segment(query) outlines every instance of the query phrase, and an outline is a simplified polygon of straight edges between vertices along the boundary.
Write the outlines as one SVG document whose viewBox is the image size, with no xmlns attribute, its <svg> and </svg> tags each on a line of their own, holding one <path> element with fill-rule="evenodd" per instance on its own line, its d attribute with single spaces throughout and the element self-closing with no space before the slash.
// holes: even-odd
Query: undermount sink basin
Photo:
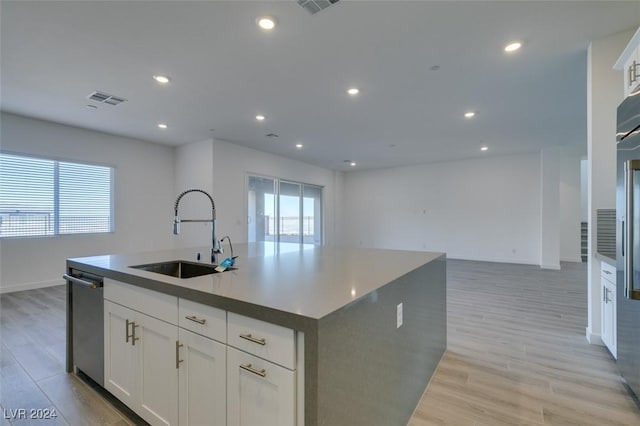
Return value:
<svg viewBox="0 0 640 426">
<path fill-rule="evenodd" d="M 176 261 L 172 261 L 148 264 L 131 266 L 129 267 L 137 269 L 185 279 L 211 274 L 218 273 L 215 269 L 217 265 L 204 264 L 200 263 L 177 260 Z M 236 268 L 230 268 L 226 270 L 231 270 Z"/>
</svg>

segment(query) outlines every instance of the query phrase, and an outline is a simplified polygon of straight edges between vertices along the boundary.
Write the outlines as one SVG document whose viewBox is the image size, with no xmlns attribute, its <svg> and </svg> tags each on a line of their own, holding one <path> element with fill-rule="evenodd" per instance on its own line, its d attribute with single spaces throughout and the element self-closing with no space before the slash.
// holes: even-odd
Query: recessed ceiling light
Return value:
<svg viewBox="0 0 640 426">
<path fill-rule="evenodd" d="M 354 161 L 352 161 L 348 164 L 352 167 L 354 167 L 358 164 Z"/>
<path fill-rule="evenodd" d="M 487 146 L 483 146 L 479 149 L 482 151 L 487 151 L 488 149 L 488 147 Z"/>
<path fill-rule="evenodd" d="M 298 149 L 301 149 L 303 146 L 303 144 L 299 143 L 294 146 Z"/>
<path fill-rule="evenodd" d="M 259 17 L 257 20 L 257 24 L 261 29 L 266 30 L 270 30 L 274 29 L 277 23 L 277 22 L 276 18 L 268 16 L 262 16 L 264 17 Z"/>
<path fill-rule="evenodd" d="M 471 118 L 475 116 L 475 112 L 471 111 L 467 112 L 464 115 L 465 118 Z"/>
<path fill-rule="evenodd" d="M 349 88 L 347 91 L 348 94 L 353 96 L 358 95 L 360 91 L 359 89 L 354 87 L 355 88 Z"/>
<path fill-rule="evenodd" d="M 259 121 L 261 121 L 265 120 L 266 117 L 263 115 L 256 115 L 255 119 Z"/>
<path fill-rule="evenodd" d="M 164 123 L 159 123 L 157 126 L 162 129 L 167 129 L 168 127 L 168 125 Z"/>
<path fill-rule="evenodd" d="M 154 75 L 153 78 L 155 81 L 161 84 L 166 84 L 170 82 L 171 78 L 167 76 L 159 75 Z"/>
<path fill-rule="evenodd" d="M 504 51 L 510 53 L 510 52 L 514 52 L 518 50 L 522 47 L 522 43 L 520 42 L 513 42 L 504 47 Z"/>
</svg>

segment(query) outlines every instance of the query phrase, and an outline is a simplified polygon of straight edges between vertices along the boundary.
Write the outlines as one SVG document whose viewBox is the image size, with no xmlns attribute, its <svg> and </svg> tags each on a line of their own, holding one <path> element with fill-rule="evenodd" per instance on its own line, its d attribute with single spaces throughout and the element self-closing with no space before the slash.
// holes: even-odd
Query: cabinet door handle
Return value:
<svg viewBox="0 0 640 426">
<path fill-rule="evenodd" d="M 199 319 L 194 315 L 192 316 L 185 316 L 185 319 L 204 325 L 206 323 L 206 319 Z"/>
<path fill-rule="evenodd" d="M 604 286 L 602 286 L 602 301 L 606 303 L 606 287 Z"/>
<path fill-rule="evenodd" d="M 239 334 L 239 337 L 257 344 L 262 345 L 266 345 L 266 339 L 264 338 L 257 338 L 253 336 L 250 334 Z"/>
<path fill-rule="evenodd" d="M 132 342 L 132 346 L 135 346 L 135 341 L 136 341 L 141 339 L 139 337 L 135 337 L 135 329 L 140 326 L 138 325 L 136 325 L 135 322 L 131 322 L 132 329 L 131 338 Z"/>
<path fill-rule="evenodd" d="M 605 270 L 604 273 L 608 275 L 611 275 L 611 272 L 607 270 Z"/>
<path fill-rule="evenodd" d="M 266 370 L 264 369 L 258 370 L 252 367 L 252 364 L 241 364 L 240 367 L 241 368 L 252 373 L 257 375 L 261 377 L 266 377 Z"/>
<path fill-rule="evenodd" d="M 175 365 L 177 370 L 179 367 L 180 363 L 181 363 L 185 360 L 180 360 L 179 357 L 179 349 L 184 346 L 182 345 L 184 344 L 180 344 L 179 341 L 176 341 L 175 351 L 176 359 L 176 363 Z"/>
<path fill-rule="evenodd" d="M 125 321 L 125 342 L 128 343 L 130 338 L 133 336 L 129 334 L 129 325 L 133 324 L 133 322 L 130 322 L 127 318 Z"/>
</svg>

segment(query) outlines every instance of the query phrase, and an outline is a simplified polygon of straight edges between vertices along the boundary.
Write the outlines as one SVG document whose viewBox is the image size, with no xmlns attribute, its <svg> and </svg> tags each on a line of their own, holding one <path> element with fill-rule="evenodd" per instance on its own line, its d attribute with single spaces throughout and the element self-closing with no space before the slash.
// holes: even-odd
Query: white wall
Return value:
<svg viewBox="0 0 640 426">
<path fill-rule="evenodd" d="M 581 183 L 581 222 L 587 222 L 588 218 L 588 167 L 589 167 L 587 159 L 581 159 L 581 173 L 580 177 Z"/>
<path fill-rule="evenodd" d="M 581 229 L 582 208 L 581 183 L 581 160 L 585 146 L 577 146 L 573 147 L 562 147 L 560 161 L 559 188 L 560 227 L 559 231 L 560 245 L 560 261 L 581 262 L 581 237 L 580 233 Z M 585 215 L 586 213 L 586 201 L 585 203 Z"/>
<path fill-rule="evenodd" d="M 215 194 L 213 188 L 213 143 L 209 140 L 185 145 L 176 148 L 175 161 L 176 177 L 174 199 L 187 189 L 202 189 L 213 196 Z M 186 223 L 181 225 L 180 234 L 172 237 L 177 247 L 211 246 L 212 242 L 211 233 L 211 225 L 207 223 Z M 189 193 L 182 198 L 179 205 L 179 218 L 184 219 L 211 219 L 211 204 L 207 197 L 199 193 Z M 217 209 L 221 207 L 214 196 Z"/>
<path fill-rule="evenodd" d="M 540 151 L 540 210 L 541 230 L 540 237 L 541 241 L 540 246 L 540 266 L 547 269 L 560 269 L 560 192 L 559 194 L 560 187 L 559 183 L 560 179 L 560 164 L 562 153 L 561 147 L 549 147 Z"/>
<path fill-rule="evenodd" d="M 596 257 L 596 223 L 597 209 L 608 208 L 615 208 L 616 150 L 616 109 L 623 99 L 623 75 L 621 71 L 615 71 L 611 68 L 632 36 L 634 32 L 625 32 L 594 41 L 590 44 L 588 53 L 587 97 L 588 142 L 588 225 L 589 229 L 588 288 L 588 324 L 586 330 L 587 339 L 593 343 L 600 343 L 601 310 L 600 297 L 600 261 Z"/>
<path fill-rule="evenodd" d="M 7 238 L 0 240 L 1 253 L 0 292 L 21 290 L 64 283 L 61 277 L 65 270 L 65 258 L 120 252 L 131 252 L 171 247 L 172 202 L 174 187 L 174 152 L 173 148 L 5 113 L 1 114 L 1 132 L 2 150 L 74 161 L 97 163 L 114 166 L 115 210 L 115 232 L 110 234 L 70 235 L 53 237 Z"/>
<path fill-rule="evenodd" d="M 536 264 L 540 262 L 541 221 L 540 200 L 540 153 L 484 158 L 479 159 L 368 171 L 352 172 L 345 175 L 345 235 L 348 242 L 366 247 L 437 251 L 446 252 L 449 258 L 454 258 Z"/>
<path fill-rule="evenodd" d="M 247 242 L 246 220 L 247 216 L 247 191 L 246 184 L 247 174 L 252 174 L 282 178 L 316 185 L 323 186 L 324 220 L 324 244 L 336 244 L 337 236 L 341 229 L 341 200 L 339 188 L 342 184 L 342 173 L 251 149 L 219 140 L 209 140 L 193 144 L 189 144 L 177 148 L 176 176 L 176 193 L 180 192 L 188 187 L 199 186 L 206 190 L 210 189 L 216 204 L 217 214 L 217 231 L 218 237 L 229 235 L 234 242 Z M 184 239 L 181 244 L 187 246 L 203 245 L 201 235 L 198 240 L 192 237 Z M 187 158 L 195 158 L 193 163 Z M 183 230 L 189 225 L 185 223 Z"/>
</svg>

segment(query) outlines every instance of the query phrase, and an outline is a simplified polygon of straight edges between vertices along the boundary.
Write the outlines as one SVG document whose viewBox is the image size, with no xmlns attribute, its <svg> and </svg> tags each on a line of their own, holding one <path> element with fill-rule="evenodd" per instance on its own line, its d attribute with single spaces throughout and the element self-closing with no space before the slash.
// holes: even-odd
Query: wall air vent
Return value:
<svg viewBox="0 0 640 426">
<path fill-rule="evenodd" d="M 114 106 L 126 101 L 126 99 L 103 92 L 99 91 L 96 91 L 87 96 L 87 98 L 94 101 L 111 105 L 115 105 Z"/>
<path fill-rule="evenodd" d="M 274 133 L 269 133 L 265 135 L 265 137 L 270 138 L 277 138 L 280 136 Z"/>
<path fill-rule="evenodd" d="M 310 13 L 312 15 L 338 2 L 340 0 L 297 0 L 297 3 Z"/>
</svg>

